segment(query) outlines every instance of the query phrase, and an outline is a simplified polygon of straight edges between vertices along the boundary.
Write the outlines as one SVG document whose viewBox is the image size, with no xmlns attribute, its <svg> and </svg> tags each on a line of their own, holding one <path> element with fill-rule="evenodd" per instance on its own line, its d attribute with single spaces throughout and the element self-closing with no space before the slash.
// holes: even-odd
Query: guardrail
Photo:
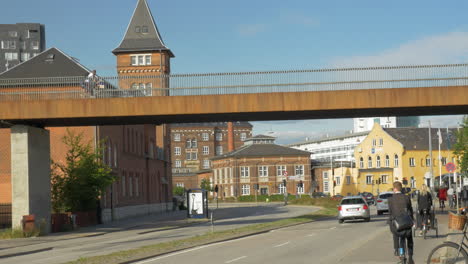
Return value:
<svg viewBox="0 0 468 264">
<path fill-rule="evenodd" d="M 84 77 L 69 77 L 9 79 L 0 79 L 0 101 L 43 100 L 106 98 L 116 98 L 158 96 L 182 96 L 205 95 L 288 92 L 323 91 L 419 87 L 450 86 L 463 86 L 468 85 L 468 64 L 451 64 L 447 65 L 392 66 L 386 67 L 348 68 L 252 72 L 224 73 L 189 74 L 180 74 L 153 76 L 145 73 L 137 73 L 145 76 L 96 77 L 91 79 Z"/>
</svg>

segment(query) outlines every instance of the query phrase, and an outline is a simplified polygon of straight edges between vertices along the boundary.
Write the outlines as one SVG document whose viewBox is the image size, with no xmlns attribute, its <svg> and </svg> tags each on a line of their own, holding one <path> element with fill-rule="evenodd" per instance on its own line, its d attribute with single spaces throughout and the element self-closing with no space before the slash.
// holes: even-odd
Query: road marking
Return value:
<svg viewBox="0 0 468 264">
<path fill-rule="evenodd" d="M 286 245 L 290 243 L 290 241 L 286 242 L 285 243 L 274 246 L 275 247 L 280 247 Z"/>
<path fill-rule="evenodd" d="M 234 262 L 247 257 L 248 256 L 243 256 L 241 257 L 227 261 L 224 263 L 229 263 Z"/>
<path fill-rule="evenodd" d="M 317 235 L 314 233 L 307 235 L 307 237 L 311 237 Z"/>
<path fill-rule="evenodd" d="M 330 230 L 336 229 L 338 227 L 331 227 Z"/>
</svg>

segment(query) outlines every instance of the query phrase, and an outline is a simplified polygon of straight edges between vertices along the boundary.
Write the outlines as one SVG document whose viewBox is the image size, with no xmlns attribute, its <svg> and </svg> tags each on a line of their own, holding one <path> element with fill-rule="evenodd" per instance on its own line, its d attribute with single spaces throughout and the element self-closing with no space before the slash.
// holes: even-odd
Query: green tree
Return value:
<svg viewBox="0 0 468 264">
<path fill-rule="evenodd" d="M 457 132 L 457 142 L 454 147 L 454 153 L 458 160 L 461 174 L 465 177 L 467 176 L 468 172 L 468 116 L 464 116 L 462 126 Z"/>
<path fill-rule="evenodd" d="M 173 188 L 173 194 L 177 196 L 184 196 L 185 192 L 185 191 L 184 187 L 178 186 L 177 186 Z"/>
<path fill-rule="evenodd" d="M 61 139 L 68 149 L 64 163 L 52 161 L 51 175 L 52 207 L 55 212 L 78 211 L 88 211 L 96 208 L 98 199 L 103 193 L 116 179 L 108 165 L 103 163 L 102 156 L 102 150 L 103 142 L 100 143 L 97 149 L 93 149 L 90 143 L 83 143 L 83 133 L 76 135 L 68 129 L 66 135 Z"/>
<path fill-rule="evenodd" d="M 212 191 L 211 185 L 210 181 L 206 179 L 202 179 L 201 181 L 200 188 L 208 191 Z"/>
</svg>

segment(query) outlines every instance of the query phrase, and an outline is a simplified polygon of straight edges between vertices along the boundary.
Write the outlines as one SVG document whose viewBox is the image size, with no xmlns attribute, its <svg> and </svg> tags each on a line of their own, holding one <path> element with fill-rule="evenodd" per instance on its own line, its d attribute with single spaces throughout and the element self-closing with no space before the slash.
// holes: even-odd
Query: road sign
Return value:
<svg viewBox="0 0 468 264">
<path fill-rule="evenodd" d="M 288 176 L 288 172 L 286 171 L 284 171 L 283 176 L 286 177 Z"/>
<path fill-rule="evenodd" d="M 455 172 L 456 168 L 455 164 L 451 162 L 450 162 L 446 164 L 445 167 L 447 171 L 451 173 Z"/>
</svg>

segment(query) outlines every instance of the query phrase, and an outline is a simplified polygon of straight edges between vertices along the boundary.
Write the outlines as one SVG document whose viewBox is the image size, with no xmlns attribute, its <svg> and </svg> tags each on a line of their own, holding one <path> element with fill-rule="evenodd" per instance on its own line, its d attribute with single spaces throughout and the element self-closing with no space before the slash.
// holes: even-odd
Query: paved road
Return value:
<svg viewBox="0 0 468 264">
<path fill-rule="evenodd" d="M 235 264 L 256 263 L 289 263 L 360 263 L 397 263 L 398 259 L 393 256 L 392 238 L 386 223 L 387 216 L 376 216 L 374 208 L 372 219 L 369 223 L 357 221 L 338 224 L 336 219 L 325 220 L 277 230 L 264 234 L 192 249 L 158 257 L 154 259 L 138 262 L 138 264 L 187 263 L 231 263 Z M 445 238 L 443 236 L 437 239 L 433 236 L 424 241 L 421 237 L 415 237 L 415 263 L 423 263 L 431 249 L 436 245 L 442 242 Z M 440 231 L 446 235 L 446 222 L 442 221 Z M 435 232 L 429 232 L 430 237 Z"/>
<path fill-rule="evenodd" d="M 105 233 L 98 234 L 92 237 L 83 237 L 64 240 L 54 240 L 48 237 L 27 240 L 10 247 L 6 244 L 8 241 L 2 241 L 0 249 L 0 263 L 38 263 L 46 263 L 50 264 L 57 263 L 62 263 L 83 257 L 101 255 L 158 243 L 177 239 L 181 239 L 205 233 L 211 231 L 211 225 L 207 223 L 203 223 L 187 227 L 163 231 L 148 224 L 139 227 L 117 232 Z M 306 214 L 318 210 L 318 208 L 295 206 L 289 206 L 285 207 L 280 204 L 243 205 L 225 205 L 214 211 L 215 225 L 213 230 L 222 230 L 239 227 L 251 224 L 264 222 Z M 25 252 L 29 253 L 24 255 L 17 255 Z M 30 253 L 33 251 L 39 251 L 36 253 Z"/>
</svg>

